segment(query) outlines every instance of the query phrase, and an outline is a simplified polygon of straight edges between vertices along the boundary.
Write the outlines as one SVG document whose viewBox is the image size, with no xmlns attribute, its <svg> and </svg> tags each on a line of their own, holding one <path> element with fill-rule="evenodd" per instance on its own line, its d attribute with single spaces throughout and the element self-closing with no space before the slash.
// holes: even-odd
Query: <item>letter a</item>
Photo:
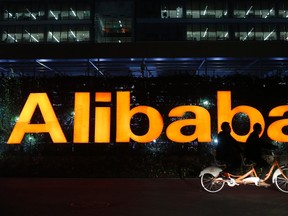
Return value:
<svg viewBox="0 0 288 216">
<path fill-rule="evenodd" d="M 27 133 L 49 133 L 54 143 L 65 143 L 67 142 L 59 123 L 55 114 L 52 106 L 46 93 L 31 93 L 28 98 L 23 108 L 18 120 L 15 125 L 13 130 L 7 143 L 10 144 L 20 144 L 26 132 Z M 38 105 L 44 120 L 45 124 L 30 124 L 30 122 L 37 106 Z"/>
<path fill-rule="evenodd" d="M 285 119 L 278 120 L 270 124 L 270 125 L 267 130 L 267 133 L 270 139 L 280 142 L 288 142 L 288 135 L 284 134 L 282 130 L 285 126 L 286 128 L 288 124 L 288 120 L 287 118 Z M 283 106 L 278 106 L 272 109 L 269 113 L 269 117 L 283 117 L 288 110 L 288 105 L 281 105 Z"/>
<path fill-rule="evenodd" d="M 195 119 L 183 119 L 172 122 L 168 127 L 166 133 L 167 137 L 171 140 L 175 142 L 190 142 L 194 140 L 198 139 L 199 142 L 210 142 L 211 140 L 211 124 L 210 115 L 208 111 L 204 108 L 197 106 L 180 106 L 173 108 L 169 113 L 169 117 L 183 117 L 186 112 L 191 112 L 195 114 Z M 188 135 L 183 135 L 181 132 L 181 128 L 185 127 L 183 126 L 195 126 L 196 128 L 194 134 Z"/>
</svg>

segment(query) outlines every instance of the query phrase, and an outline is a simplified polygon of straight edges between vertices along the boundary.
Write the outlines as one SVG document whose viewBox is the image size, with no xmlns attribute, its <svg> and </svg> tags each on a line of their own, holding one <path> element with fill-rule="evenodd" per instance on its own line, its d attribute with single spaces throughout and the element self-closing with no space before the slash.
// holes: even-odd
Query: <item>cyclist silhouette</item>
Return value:
<svg viewBox="0 0 288 216">
<path fill-rule="evenodd" d="M 262 158 L 262 153 L 264 149 L 267 149 L 272 150 L 277 148 L 277 147 L 271 144 L 260 138 L 260 134 L 262 130 L 261 124 L 259 123 L 255 123 L 253 126 L 253 131 L 248 137 L 246 141 L 245 148 L 245 155 L 246 159 L 255 163 L 256 163 L 255 168 L 262 168 L 266 170 L 269 168 L 269 164 Z"/>
<path fill-rule="evenodd" d="M 231 128 L 229 123 L 224 121 L 221 125 L 221 130 L 222 130 L 218 135 L 218 144 L 216 148 L 216 159 L 226 164 L 226 169 L 225 167 L 224 172 L 232 172 L 241 167 L 242 161 L 241 153 L 242 151 L 239 144 L 231 135 Z"/>
</svg>

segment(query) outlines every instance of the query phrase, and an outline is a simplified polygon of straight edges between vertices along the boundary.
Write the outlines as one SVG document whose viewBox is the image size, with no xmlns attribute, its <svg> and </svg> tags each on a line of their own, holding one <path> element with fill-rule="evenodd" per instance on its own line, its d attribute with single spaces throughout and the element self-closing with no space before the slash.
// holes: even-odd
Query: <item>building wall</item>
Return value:
<svg viewBox="0 0 288 216">
<path fill-rule="evenodd" d="M 277 1 L 240 1 L 224 0 L 220 1 L 212 0 L 184 0 L 180 1 L 172 0 L 153 1 L 149 0 L 144 1 L 136 0 L 94 0 L 74 1 L 62 0 L 58 1 L 52 0 L 38 1 L 13 0 L 3 2 L 0 7 L 1 11 L 0 18 L 1 43 L 73 43 L 77 42 L 86 43 L 90 42 L 97 43 L 116 43 L 144 41 L 171 41 L 236 40 L 244 41 L 249 40 L 288 40 L 288 2 L 283 0 Z"/>
</svg>

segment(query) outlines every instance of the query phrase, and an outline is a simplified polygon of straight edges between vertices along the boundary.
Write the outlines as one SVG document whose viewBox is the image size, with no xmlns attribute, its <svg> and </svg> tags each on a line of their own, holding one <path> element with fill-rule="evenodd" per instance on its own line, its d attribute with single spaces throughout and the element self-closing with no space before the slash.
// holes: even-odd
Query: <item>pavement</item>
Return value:
<svg viewBox="0 0 288 216">
<path fill-rule="evenodd" d="M 199 215 L 203 216 L 208 215 L 224 215 L 242 216 L 269 215 L 286 216 L 288 212 L 288 194 L 279 191 L 273 186 L 267 188 L 248 185 L 244 185 L 236 186 L 232 188 L 225 186 L 223 190 L 215 194 L 208 193 L 202 189 L 198 178 L 184 179 L 125 179 L 61 178 L 0 178 L 0 216 L 114 216 L 176 216 Z"/>
</svg>

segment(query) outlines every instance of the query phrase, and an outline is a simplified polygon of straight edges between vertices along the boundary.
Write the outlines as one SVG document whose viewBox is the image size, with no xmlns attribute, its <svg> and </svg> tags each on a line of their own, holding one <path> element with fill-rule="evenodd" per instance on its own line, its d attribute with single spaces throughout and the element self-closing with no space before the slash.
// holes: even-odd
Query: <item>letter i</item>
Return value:
<svg viewBox="0 0 288 216">
<path fill-rule="evenodd" d="M 109 143 L 110 141 L 110 136 L 111 116 L 111 108 L 109 107 L 95 107 L 95 125 L 94 142 L 97 143 Z M 95 95 L 95 102 L 111 102 L 111 93 L 109 92 L 96 92 Z"/>
<path fill-rule="evenodd" d="M 89 131 L 90 123 L 89 125 L 90 113 L 90 93 L 84 92 L 77 92 L 75 93 L 75 97 L 74 114 L 75 112 L 74 119 L 74 138 L 73 136 L 74 143 L 88 143 L 89 141 Z"/>
</svg>

